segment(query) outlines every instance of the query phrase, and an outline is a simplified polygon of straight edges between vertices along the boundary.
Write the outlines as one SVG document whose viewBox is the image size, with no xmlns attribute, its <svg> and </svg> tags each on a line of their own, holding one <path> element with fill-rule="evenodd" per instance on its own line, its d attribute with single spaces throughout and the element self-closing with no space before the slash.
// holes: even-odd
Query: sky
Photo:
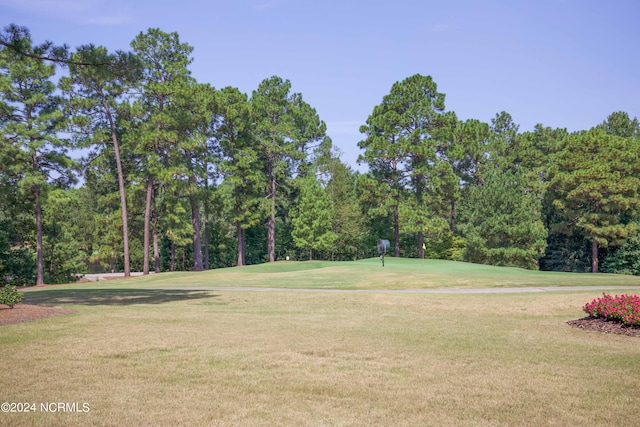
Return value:
<svg viewBox="0 0 640 427">
<path fill-rule="evenodd" d="M 604 121 L 614 111 L 625 111 L 632 117 L 640 116 L 640 55 L 636 47 L 640 39 L 640 2 L 633 0 L 393 0 L 208 0 L 0 0 L 0 23 L 3 28 L 12 23 L 29 28 L 35 44 L 47 40 L 75 48 L 88 43 L 107 47 L 110 51 L 129 50 L 132 39 L 151 28 L 178 33 L 181 41 L 194 47 L 190 69 L 197 81 L 219 88 L 231 85 L 250 95 L 264 79 L 276 75 L 291 81 L 293 92 L 299 92 L 327 124 L 327 133 L 342 153 L 342 160 L 357 170 L 365 170 L 356 161 L 361 151 L 356 144 L 364 138 L 359 129 L 395 83 L 415 74 L 430 75 L 445 97 L 446 111 L 455 111 L 460 120 L 475 119 L 490 123 L 497 113 L 507 111 L 522 132 L 532 130 L 536 124 L 575 131 L 586 130 Z"/>
</svg>

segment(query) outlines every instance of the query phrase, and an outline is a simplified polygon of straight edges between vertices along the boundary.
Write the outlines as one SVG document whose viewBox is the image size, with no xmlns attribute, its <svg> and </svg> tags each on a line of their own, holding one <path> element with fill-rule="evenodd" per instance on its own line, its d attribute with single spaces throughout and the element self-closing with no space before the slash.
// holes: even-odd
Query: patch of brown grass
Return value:
<svg viewBox="0 0 640 427">
<path fill-rule="evenodd" d="M 64 308 L 18 303 L 12 309 L 8 306 L 0 304 L 0 326 L 24 322 L 61 315 L 73 313 L 73 310 Z"/>
<path fill-rule="evenodd" d="M 580 315 L 580 306 L 592 296 L 586 293 L 499 295 L 455 295 L 209 292 L 194 298 L 164 299 L 161 303 L 119 304 L 110 299 L 104 304 L 72 304 L 78 314 L 13 325 L 0 329 L 0 359 L 22 361 L 0 380 L 4 401 L 36 401 L 89 402 L 90 413 L 63 414 L 0 414 L 0 424 L 15 425 L 394 425 L 628 425 L 640 416 L 639 376 L 632 374 L 640 369 L 640 343 L 634 338 L 586 332 L 566 326 L 567 321 Z"/>
</svg>

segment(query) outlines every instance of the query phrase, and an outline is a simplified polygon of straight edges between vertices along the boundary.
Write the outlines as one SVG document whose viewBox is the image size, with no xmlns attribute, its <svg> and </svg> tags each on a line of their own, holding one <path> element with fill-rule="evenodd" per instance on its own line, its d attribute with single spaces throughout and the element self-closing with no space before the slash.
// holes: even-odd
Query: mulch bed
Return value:
<svg viewBox="0 0 640 427">
<path fill-rule="evenodd" d="M 581 319 L 569 321 L 566 323 L 570 326 L 582 329 L 604 333 L 609 333 L 629 336 L 640 337 L 640 327 L 634 327 L 626 326 L 620 322 L 614 321 L 609 321 L 599 318 L 586 317 Z"/>
<path fill-rule="evenodd" d="M 12 309 L 8 306 L 0 304 L 0 326 L 12 324 L 61 315 L 74 313 L 74 311 L 66 308 L 52 307 L 18 303 Z"/>
</svg>

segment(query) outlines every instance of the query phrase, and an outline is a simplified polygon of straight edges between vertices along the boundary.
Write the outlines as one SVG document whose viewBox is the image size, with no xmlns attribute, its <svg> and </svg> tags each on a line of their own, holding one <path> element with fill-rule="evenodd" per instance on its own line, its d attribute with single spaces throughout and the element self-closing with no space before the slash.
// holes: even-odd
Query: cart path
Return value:
<svg viewBox="0 0 640 427">
<path fill-rule="evenodd" d="M 555 287 L 512 287 L 490 288 L 450 288 L 414 289 L 329 289 L 317 288 L 319 289 L 301 288 L 247 287 L 227 287 L 203 286 L 201 287 L 166 287 L 144 288 L 152 290 L 176 290 L 199 291 L 223 291 L 246 292 L 287 292 L 310 293 L 381 293 L 414 294 L 488 294 L 521 293 L 588 291 L 609 291 L 616 290 L 620 291 L 629 290 L 640 292 L 640 286 L 577 286 Z"/>
</svg>

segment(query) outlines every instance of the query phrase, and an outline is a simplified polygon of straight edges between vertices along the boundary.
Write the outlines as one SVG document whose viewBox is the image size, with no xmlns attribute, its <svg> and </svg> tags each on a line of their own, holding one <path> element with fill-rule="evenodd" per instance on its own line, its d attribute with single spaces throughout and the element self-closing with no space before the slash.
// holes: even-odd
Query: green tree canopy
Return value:
<svg viewBox="0 0 640 427">
<path fill-rule="evenodd" d="M 130 276 L 129 236 L 125 178 L 122 166 L 121 151 L 117 121 L 119 111 L 129 91 L 139 77 L 139 63 L 133 54 L 121 52 L 109 53 L 106 48 L 90 45 L 80 46 L 71 57 L 74 63 L 69 66 L 69 76 L 61 78 L 60 85 L 67 98 L 67 112 L 70 116 L 69 130 L 74 133 L 78 146 L 88 147 L 94 145 L 103 146 L 108 145 L 112 146 L 115 159 L 120 199 L 122 224 L 124 268 L 125 277 Z M 86 62 L 115 64 L 107 67 L 75 65 Z"/>
<path fill-rule="evenodd" d="M 555 196 L 553 203 L 563 216 L 563 221 L 556 225 L 561 228 L 575 230 L 589 238 L 592 243 L 592 272 L 599 272 L 598 257 L 599 248 L 620 243 L 636 231 L 636 224 L 624 220 L 634 214 L 640 205 L 640 145 L 639 140 L 606 134 L 602 129 L 594 129 L 570 135 L 563 140 L 562 147 L 555 157 L 555 173 L 550 187 Z"/>
<path fill-rule="evenodd" d="M 267 222 L 267 244 L 269 261 L 273 262 L 275 258 L 276 200 L 278 184 L 280 179 L 284 180 L 294 174 L 296 170 L 300 171 L 301 162 L 305 161 L 307 148 L 325 137 L 326 126 L 319 118 L 315 110 L 302 100 L 302 96 L 297 93 L 290 94 L 291 83 L 277 76 L 273 76 L 262 81 L 256 90 L 252 94 L 250 104 L 254 120 L 253 134 L 259 145 L 259 152 L 262 156 L 267 184 L 266 198 L 270 200 L 270 212 Z"/>
<path fill-rule="evenodd" d="M 628 137 L 636 139 L 640 139 L 640 123 L 635 116 L 632 120 L 626 111 L 618 111 L 609 115 L 604 122 L 597 126 L 600 129 L 611 135 L 624 137 Z"/>
<path fill-rule="evenodd" d="M 547 231 L 541 219 L 541 201 L 536 195 L 528 190 L 528 185 L 525 175 L 522 171 L 505 170 L 507 171 L 491 170 L 485 176 L 485 184 L 470 187 L 461 204 L 460 213 L 464 223 L 460 228 L 466 240 L 466 250 L 465 259 L 469 261 L 494 265 L 515 266 L 537 270 L 538 260 L 544 253 L 546 243 Z"/>
<path fill-rule="evenodd" d="M 49 185 L 66 186 L 75 181 L 74 163 L 67 154 L 67 143 L 59 138 L 59 132 L 62 128 L 63 118 L 59 97 L 55 95 L 56 86 L 51 79 L 55 73 L 55 67 L 38 58 L 39 50 L 31 47 L 30 39 L 21 39 L 21 50 L 31 55 L 14 55 L 10 49 L 0 49 L 0 138 L 8 168 L 8 173 L 13 176 L 22 196 L 33 203 L 35 223 L 35 243 L 37 258 L 37 284 L 44 283 L 43 215 L 42 208 Z"/>
<path fill-rule="evenodd" d="M 399 241 L 400 221 L 399 208 L 406 196 L 416 200 L 404 206 L 424 211 L 424 203 L 434 203 L 436 198 L 429 199 L 429 193 L 440 192 L 442 168 L 438 169 L 437 144 L 432 134 L 441 121 L 441 114 L 444 110 L 445 95 L 437 91 L 437 86 L 431 77 L 417 74 L 393 84 L 389 94 L 384 96 L 381 104 L 377 105 L 360 130 L 367 137 L 357 145 L 365 150 L 358 160 L 368 164 L 374 180 L 386 184 L 388 197 L 384 197 L 384 205 L 393 216 L 394 238 L 394 255 L 399 257 Z M 424 232 L 416 222 L 418 235 L 418 251 L 422 255 Z M 417 214 L 412 216 L 420 223 L 422 217 Z"/>
<path fill-rule="evenodd" d="M 337 236 L 332 230 L 334 211 L 332 200 L 314 176 L 310 176 L 301 179 L 301 192 L 299 201 L 297 206 L 292 213 L 292 223 L 293 227 L 292 236 L 296 246 L 309 251 L 309 260 L 313 259 L 313 251 L 323 251 L 330 250 L 336 240 Z"/>
<path fill-rule="evenodd" d="M 181 42 L 177 33 L 166 33 L 157 28 L 151 28 L 144 32 L 139 33 L 130 45 L 141 62 L 141 75 L 137 83 L 140 94 L 134 105 L 135 126 L 132 130 L 135 145 L 141 159 L 146 189 L 143 247 L 144 254 L 143 273 L 149 274 L 150 243 L 152 236 L 157 240 L 157 230 L 151 227 L 152 218 L 158 221 L 159 210 L 154 208 L 155 197 L 158 185 L 170 186 L 176 172 L 175 164 L 169 160 L 170 153 L 179 139 L 178 132 L 177 114 L 181 111 L 180 107 L 176 108 L 176 101 L 182 91 L 194 82 L 187 67 L 192 61 L 191 55 L 193 47 Z M 159 271 L 158 249 L 157 242 L 154 242 L 154 255 L 156 271 Z"/>
<path fill-rule="evenodd" d="M 246 264 L 245 230 L 256 225 L 263 219 L 268 208 L 264 203 L 265 199 L 261 196 L 266 186 L 265 167 L 262 163 L 264 160 L 259 154 L 258 140 L 253 136 L 251 127 L 253 120 L 247 95 L 232 87 L 226 87 L 217 91 L 213 119 L 213 127 L 214 137 L 217 141 L 221 159 L 220 170 L 224 177 L 224 183 L 221 189 L 228 197 L 232 219 L 236 229 L 237 251 L 237 265 L 241 266 Z"/>
</svg>

